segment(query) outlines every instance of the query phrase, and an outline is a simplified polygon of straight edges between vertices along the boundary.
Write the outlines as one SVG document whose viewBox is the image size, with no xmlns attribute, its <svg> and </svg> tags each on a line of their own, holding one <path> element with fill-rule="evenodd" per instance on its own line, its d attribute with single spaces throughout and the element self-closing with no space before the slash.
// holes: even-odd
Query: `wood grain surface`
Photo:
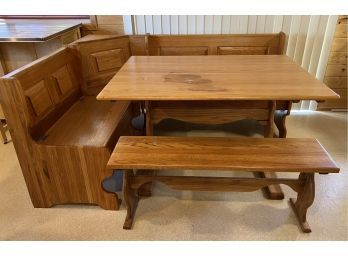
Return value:
<svg viewBox="0 0 348 257">
<path fill-rule="evenodd" d="M 108 163 L 108 167 L 114 169 L 181 169 L 226 170 L 263 171 L 276 172 L 338 172 L 339 168 L 316 139 L 256 138 L 218 138 L 196 137 L 120 137 Z"/>
<path fill-rule="evenodd" d="M 219 56 L 212 55 L 208 56 L 132 56 L 106 86 L 97 97 L 98 100 L 318 100 L 335 99 L 339 97 L 336 93 L 296 64 L 286 56 L 280 55 L 245 55 Z"/>
<path fill-rule="evenodd" d="M 94 97 L 89 96 L 77 101 L 46 133 L 43 140 L 39 142 L 42 144 L 49 145 L 88 146 L 106 146 L 110 139 L 129 107 L 129 102 L 125 101 L 109 102 L 105 101 L 105 102 L 96 101 Z"/>
</svg>

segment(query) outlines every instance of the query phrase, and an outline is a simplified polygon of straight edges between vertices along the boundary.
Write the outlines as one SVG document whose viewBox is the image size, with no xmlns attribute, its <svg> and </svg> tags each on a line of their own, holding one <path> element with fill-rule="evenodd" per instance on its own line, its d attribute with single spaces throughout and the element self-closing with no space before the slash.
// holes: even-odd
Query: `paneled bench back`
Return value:
<svg viewBox="0 0 348 257">
<path fill-rule="evenodd" d="M 17 97 L 24 101 L 18 101 L 17 106 L 22 104 L 23 116 L 27 123 L 31 135 L 35 139 L 41 136 L 43 132 L 53 125 L 68 108 L 81 96 L 81 92 L 80 88 L 82 84 L 79 71 L 77 60 L 69 48 L 64 48 L 51 55 L 27 65 L 11 73 L 7 74 L 4 78 L 12 78 L 16 80 L 18 86 Z"/>
<path fill-rule="evenodd" d="M 284 42 L 284 33 L 280 33 L 278 34 L 267 34 L 245 35 L 154 35 L 148 36 L 148 41 L 149 55 L 168 55 L 166 56 L 175 55 L 173 56 L 182 55 L 257 55 L 278 54 L 282 54 Z"/>
<path fill-rule="evenodd" d="M 97 95 L 100 91 L 122 66 L 128 60 L 131 55 L 129 40 L 128 36 L 93 35 L 92 35 L 84 37 L 69 46 L 74 49 L 81 59 L 83 77 L 86 82 L 82 89 L 86 95 Z"/>
</svg>

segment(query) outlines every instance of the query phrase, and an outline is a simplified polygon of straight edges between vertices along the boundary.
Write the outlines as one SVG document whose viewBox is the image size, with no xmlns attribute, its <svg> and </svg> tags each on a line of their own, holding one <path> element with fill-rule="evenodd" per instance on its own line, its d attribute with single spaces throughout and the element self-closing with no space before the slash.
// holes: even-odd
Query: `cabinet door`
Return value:
<svg viewBox="0 0 348 257">
<path fill-rule="evenodd" d="M 348 27 L 347 20 L 348 16 L 340 16 L 337 22 L 335 34 L 332 45 L 325 74 L 324 83 L 331 88 L 335 92 L 340 95 L 340 99 L 330 100 L 318 104 L 318 110 L 343 109 L 347 109 L 347 86 L 347 57 L 348 57 L 347 53 Z"/>
</svg>

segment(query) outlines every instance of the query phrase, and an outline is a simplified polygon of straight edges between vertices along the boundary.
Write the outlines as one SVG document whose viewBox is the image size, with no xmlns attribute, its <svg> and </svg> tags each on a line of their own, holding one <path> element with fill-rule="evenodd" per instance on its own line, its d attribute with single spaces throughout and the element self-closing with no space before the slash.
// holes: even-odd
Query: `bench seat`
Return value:
<svg viewBox="0 0 348 257">
<path fill-rule="evenodd" d="M 313 204 L 315 192 L 314 173 L 336 173 L 340 170 L 326 151 L 316 139 L 276 138 L 222 138 L 194 137 L 132 137 L 126 136 L 120 138 L 107 164 L 108 168 L 119 170 L 125 170 L 123 191 L 125 202 L 127 206 L 127 214 L 123 229 L 131 229 L 139 197 L 139 190 L 143 186 L 154 181 L 162 182 L 174 189 L 185 190 L 214 191 L 227 191 L 250 192 L 272 185 L 284 184 L 293 189 L 297 194 L 297 199 L 290 199 L 290 204 L 299 222 L 302 231 L 307 233 L 312 232 L 306 220 L 307 209 Z M 211 174 L 213 170 L 235 170 L 249 172 L 255 171 L 280 172 L 300 172 L 298 179 L 288 178 L 270 178 L 216 177 L 212 176 L 206 177 L 192 176 L 159 176 L 143 173 L 133 173 L 138 169 L 153 170 L 164 169 L 170 175 L 170 169 L 205 170 Z"/>
<path fill-rule="evenodd" d="M 325 150 L 316 139 L 309 139 L 281 138 L 277 139 L 269 138 L 237 138 L 177 137 L 147 137 L 121 137 L 118 142 L 107 165 L 111 168 L 116 169 L 166 169 L 231 170 L 259 171 L 278 172 L 317 172 L 332 173 L 340 171 Z"/>
<path fill-rule="evenodd" d="M 79 146 L 107 146 L 112 138 L 112 136 L 115 132 L 118 125 L 129 107 L 130 103 L 129 101 L 119 101 L 115 102 L 101 101 L 96 100 L 95 96 L 86 96 L 77 101 L 45 134 L 42 140 L 40 140 L 40 144 L 50 145 Z"/>
</svg>

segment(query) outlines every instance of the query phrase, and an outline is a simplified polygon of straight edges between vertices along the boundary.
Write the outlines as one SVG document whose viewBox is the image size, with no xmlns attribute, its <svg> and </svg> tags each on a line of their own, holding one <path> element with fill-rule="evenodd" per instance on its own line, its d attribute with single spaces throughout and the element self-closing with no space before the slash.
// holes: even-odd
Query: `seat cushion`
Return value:
<svg viewBox="0 0 348 257">
<path fill-rule="evenodd" d="M 43 138 L 39 143 L 47 145 L 96 146 L 106 146 L 130 105 L 130 101 L 119 101 L 115 102 L 107 101 L 97 101 L 94 96 L 87 96 L 76 102 L 47 132 Z"/>
</svg>

